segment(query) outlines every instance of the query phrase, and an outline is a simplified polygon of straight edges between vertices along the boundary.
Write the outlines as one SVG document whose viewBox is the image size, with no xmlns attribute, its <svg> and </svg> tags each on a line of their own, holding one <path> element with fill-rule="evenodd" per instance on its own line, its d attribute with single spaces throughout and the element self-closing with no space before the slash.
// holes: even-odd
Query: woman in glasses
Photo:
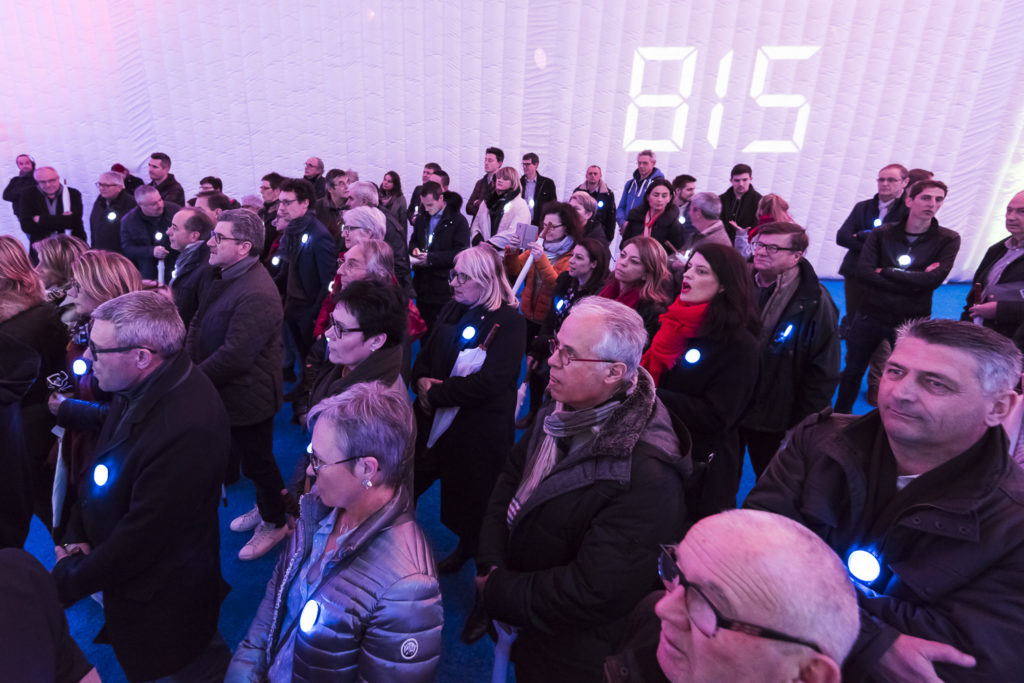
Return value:
<svg viewBox="0 0 1024 683">
<path fill-rule="evenodd" d="M 476 553 L 480 528 L 488 497 L 514 441 L 514 414 L 518 378 L 525 348 L 525 321 L 514 308 L 515 301 L 497 253 L 489 245 L 480 245 L 458 253 L 450 277 L 454 298 L 440 312 L 416 360 L 412 372 L 412 387 L 417 395 L 416 410 L 418 425 L 416 472 L 416 496 L 441 479 L 441 521 L 460 538 L 456 551 L 439 563 L 439 572 L 455 572 Z M 464 358 L 484 354 L 482 365 L 470 374 L 453 372 L 462 353 Z M 444 420 L 439 411 L 450 408 L 458 410 L 449 426 L 439 435 L 431 431 Z"/>
<path fill-rule="evenodd" d="M 471 244 L 478 244 L 482 241 L 487 241 L 499 250 L 504 248 L 515 233 L 517 223 L 531 223 L 530 207 L 522 196 L 518 171 L 512 166 L 503 166 L 496 171 L 494 188 L 484 197 L 483 204 L 474 217 L 470 228 Z"/>
<path fill-rule="evenodd" d="M 742 450 L 739 444 L 738 422 L 753 395 L 758 376 L 759 356 L 757 336 L 760 325 L 755 306 L 752 282 L 744 260 L 732 247 L 704 242 L 695 247 L 683 274 L 680 294 L 661 317 L 659 329 L 641 363 L 652 375 L 663 404 L 686 425 L 693 439 L 693 455 L 698 477 L 687 503 L 694 520 L 735 506 L 742 464 Z"/>
<path fill-rule="evenodd" d="M 301 498 L 298 525 L 276 567 L 251 626 L 234 655 L 224 681 L 234 683 L 249 681 L 433 681 L 440 655 L 443 614 L 440 591 L 427 540 L 416 523 L 409 483 L 414 424 L 407 396 L 378 382 L 361 383 L 318 404 L 309 414 L 313 429 L 308 475 L 317 479 L 313 491 Z"/>
<path fill-rule="evenodd" d="M 118 253 L 100 250 L 89 250 L 80 255 L 72 264 L 68 300 L 74 302 L 74 318 L 70 325 L 70 341 L 67 346 L 66 367 L 71 392 L 51 394 L 49 408 L 57 417 L 57 424 L 63 426 L 74 406 L 65 402 L 65 397 L 87 402 L 108 402 L 111 396 L 100 389 L 93 377 L 91 364 L 86 362 L 82 357 L 88 345 L 92 312 L 101 304 L 127 293 L 142 290 L 143 284 L 139 271 L 126 257 Z M 80 478 L 85 474 L 92 463 L 98 432 L 65 429 L 61 448 L 68 468 L 67 497 L 64 508 L 68 509 Z"/>
<path fill-rule="evenodd" d="M 38 353 L 38 371 L 27 392 L 20 396 L 21 429 L 15 436 L 22 439 L 28 462 L 17 463 L 23 474 L 31 477 L 31 508 L 27 509 L 16 503 L 25 501 L 26 488 L 19 485 L 27 483 L 24 476 L 18 477 L 16 472 L 6 469 L 0 475 L 19 479 L 14 491 L 16 499 L 4 498 L 0 523 L 9 529 L 0 529 L 3 536 L 11 536 L 15 546 L 21 547 L 28 532 L 30 518 L 33 510 L 49 528 L 52 522 L 49 500 L 53 479 L 53 469 L 45 464 L 54 438 L 50 431 L 55 423 L 47 408 L 47 377 L 63 368 L 67 333 L 54 306 L 45 300 L 43 283 L 32 267 L 28 255 L 20 242 L 11 236 L 0 236 L 0 335 L 12 338 Z M 13 379 L 6 370 L 13 372 L 13 359 L 4 358 L 4 379 Z M 0 450 L 15 449 L 11 444 L 4 443 Z"/>
<path fill-rule="evenodd" d="M 660 315 L 664 313 L 672 299 L 672 280 L 668 267 L 666 251 L 654 238 L 641 236 L 632 238 L 624 242 L 611 279 L 599 295 L 622 303 L 637 311 L 643 319 L 648 333 L 648 345 L 658 329 Z"/>
</svg>

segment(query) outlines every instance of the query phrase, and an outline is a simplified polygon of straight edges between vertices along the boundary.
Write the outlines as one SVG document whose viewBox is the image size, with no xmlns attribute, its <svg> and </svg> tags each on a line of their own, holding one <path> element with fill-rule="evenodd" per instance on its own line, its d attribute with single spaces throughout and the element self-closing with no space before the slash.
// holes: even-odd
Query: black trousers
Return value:
<svg viewBox="0 0 1024 683">
<path fill-rule="evenodd" d="M 740 428 L 740 438 L 749 455 L 756 478 L 760 478 L 776 453 L 785 435 L 785 432 L 771 432 L 752 430 Z"/>
<path fill-rule="evenodd" d="M 872 356 L 882 341 L 888 340 L 891 345 L 895 343 L 895 325 L 879 321 L 859 313 L 852 323 L 846 339 L 846 363 L 841 375 L 836 402 L 834 408 L 837 413 L 850 413 L 858 396 L 864 374 L 868 368 Z"/>
<path fill-rule="evenodd" d="M 242 474 L 254 483 L 256 490 L 256 503 L 262 519 L 267 522 L 279 527 L 286 523 L 286 508 L 283 490 L 285 488 L 281 473 L 273 454 L 273 417 L 253 425 L 231 427 L 231 443 L 232 457 L 240 457 Z"/>
</svg>

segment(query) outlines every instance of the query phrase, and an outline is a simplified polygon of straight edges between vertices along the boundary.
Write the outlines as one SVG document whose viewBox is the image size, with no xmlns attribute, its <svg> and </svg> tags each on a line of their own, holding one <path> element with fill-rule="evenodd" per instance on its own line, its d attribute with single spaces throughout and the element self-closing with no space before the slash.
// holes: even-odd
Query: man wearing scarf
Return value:
<svg viewBox="0 0 1024 683">
<path fill-rule="evenodd" d="M 83 206 L 81 193 L 63 182 L 54 167 L 39 167 L 34 173 L 35 187 L 28 187 L 21 194 L 19 199 L 20 223 L 31 243 L 37 242 L 52 234 L 60 233 L 69 234 L 86 240 L 83 219 Z M 30 252 L 34 258 L 34 252 Z"/>
<path fill-rule="evenodd" d="M 602 663 L 623 634 L 631 611 L 649 589 L 655 573 L 659 545 L 681 535 L 686 525 L 684 483 L 691 471 L 689 435 L 656 398 L 650 374 L 638 366 L 647 337 L 640 315 L 620 303 L 591 296 L 577 303 L 554 339 L 549 389 L 554 400 L 541 410 L 531 430 L 517 444 L 491 496 L 477 558 L 479 599 L 487 616 L 519 631 L 511 652 L 518 682 L 557 680 L 603 681 Z"/>
<path fill-rule="evenodd" d="M 756 476 L 764 472 L 787 432 L 806 417 L 829 406 L 839 379 L 840 355 L 837 308 L 809 262 L 803 256 L 809 243 L 806 233 L 801 226 L 793 223 L 773 222 L 761 226 L 752 245 L 755 284 L 762 325 L 759 341 L 761 352 L 761 371 L 753 400 L 741 422 L 740 435 L 748 450 Z"/>
</svg>

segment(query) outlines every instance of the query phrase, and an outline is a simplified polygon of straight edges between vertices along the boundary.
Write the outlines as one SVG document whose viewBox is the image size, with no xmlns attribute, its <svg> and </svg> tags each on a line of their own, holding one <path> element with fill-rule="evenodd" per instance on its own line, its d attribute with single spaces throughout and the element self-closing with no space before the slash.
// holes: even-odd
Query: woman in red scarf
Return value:
<svg viewBox="0 0 1024 683">
<path fill-rule="evenodd" d="M 637 236 L 652 237 L 662 248 L 668 241 L 674 249 L 681 249 L 684 243 L 683 225 L 679 223 L 679 210 L 671 200 L 673 191 L 671 183 L 663 178 L 657 178 L 651 182 L 641 204 L 629 212 L 622 234 L 623 242 Z"/>
<path fill-rule="evenodd" d="M 624 242 L 612 277 L 598 296 L 615 300 L 634 309 L 641 315 L 648 333 L 648 346 L 658 329 L 659 318 L 666 310 L 673 297 L 671 276 L 669 272 L 666 251 L 653 238 L 640 236 Z"/>
<path fill-rule="evenodd" d="M 686 425 L 693 439 L 693 456 L 698 469 L 697 487 L 687 503 L 694 520 L 735 506 L 742 464 L 737 425 L 753 394 L 758 375 L 759 357 L 757 335 L 759 320 L 756 312 L 752 282 L 744 260 L 733 248 L 713 243 L 703 243 L 696 247 L 686 267 L 679 296 L 661 318 L 661 326 L 641 364 L 654 376 L 659 395 L 666 407 Z"/>
</svg>

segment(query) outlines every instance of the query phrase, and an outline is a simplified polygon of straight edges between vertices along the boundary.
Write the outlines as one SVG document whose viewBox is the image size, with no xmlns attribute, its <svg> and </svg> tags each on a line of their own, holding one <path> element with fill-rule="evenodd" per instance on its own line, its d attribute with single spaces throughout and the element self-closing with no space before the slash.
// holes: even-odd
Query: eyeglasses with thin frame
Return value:
<svg viewBox="0 0 1024 683">
<path fill-rule="evenodd" d="M 794 252 L 800 251 L 799 249 L 791 248 L 770 244 L 766 244 L 757 240 L 749 243 L 753 253 L 756 253 L 758 250 L 763 248 L 768 255 L 775 256 L 779 251 Z"/>
<path fill-rule="evenodd" d="M 345 328 L 331 315 L 329 317 L 333 331 L 335 332 L 336 338 L 339 338 L 346 333 L 355 332 L 363 332 L 363 328 Z"/>
<path fill-rule="evenodd" d="M 220 245 L 223 240 L 227 240 L 237 242 L 249 242 L 252 240 L 231 237 L 222 233 L 215 231 L 211 233 L 216 244 Z"/>
<path fill-rule="evenodd" d="M 560 367 L 566 367 L 574 362 L 611 363 L 619 362 L 614 360 L 604 359 L 596 359 L 582 358 L 570 356 L 570 352 L 562 346 L 557 338 L 551 338 L 548 340 L 550 356 L 557 357 Z"/>
<path fill-rule="evenodd" d="M 468 281 L 472 279 L 470 275 L 456 271 L 457 270 L 451 269 L 448 276 L 449 283 L 456 281 L 461 285 L 465 285 Z"/>
<path fill-rule="evenodd" d="M 319 471 L 323 468 L 359 459 L 364 456 L 357 456 L 330 463 L 322 463 L 315 454 L 310 454 L 310 466 L 315 476 L 319 476 Z"/>
<path fill-rule="evenodd" d="M 551 230 L 560 227 L 564 227 L 562 223 L 553 223 L 545 221 L 543 222 L 542 227 L 544 230 Z"/>
<path fill-rule="evenodd" d="M 119 187 L 120 185 L 112 183 L 108 183 L 96 182 L 95 186 L 100 189 L 116 187 Z"/>
<path fill-rule="evenodd" d="M 809 647 L 819 653 L 824 653 L 817 644 L 771 629 L 726 617 L 719 611 L 701 589 L 687 580 L 678 565 L 675 555 L 675 547 L 662 545 L 658 561 L 658 573 L 669 594 L 680 587 L 685 591 L 684 598 L 688 617 L 692 625 L 706 637 L 714 638 L 719 629 L 736 631 L 755 637 L 798 644 Z"/>
</svg>

